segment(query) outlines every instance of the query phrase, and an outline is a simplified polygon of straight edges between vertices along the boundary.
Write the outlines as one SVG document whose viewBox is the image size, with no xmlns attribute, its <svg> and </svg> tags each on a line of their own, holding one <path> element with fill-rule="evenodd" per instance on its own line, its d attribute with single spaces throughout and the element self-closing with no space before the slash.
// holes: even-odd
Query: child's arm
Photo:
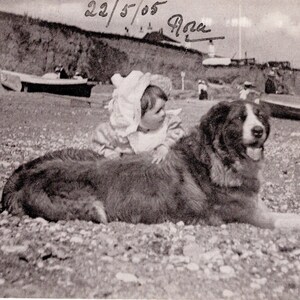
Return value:
<svg viewBox="0 0 300 300">
<path fill-rule="evenodd" d="M 168 118 L 169 118 L 168 127 L 166 138 L 163 144 L 164 145 L 169 148 L 177 142 L 180 138 L 184 136 L 185 132 L 182 126 L 182 121 L 180 117 L 176 115 L 169 115 Z"/>
<path fill-rule="evenodd" d="M 120 152 L 116 151 L 115 134 L 113 130 L 109 124 L 107 123 L 103 123 L 98 126 L 94 132 L 93 132 L 91 141 L 92 147 L 92 149 L 101 155 L 105 157 L 110 158 L 112 159 L 120 156 Z"/>
<path fill-rule="evenodd" d="M 166 138 L 164 142 L 156 148 L 153 154 L 153 158 L 152 163 L 159 163 L 164 160 L 168 152 L 170 147 L 176 143 L 185 133 L 183 128 L 181 119 L 176 115 L 170 115 L 166 117 L 169 118 L 168 122 L 168 126 Z"/>
</svg>

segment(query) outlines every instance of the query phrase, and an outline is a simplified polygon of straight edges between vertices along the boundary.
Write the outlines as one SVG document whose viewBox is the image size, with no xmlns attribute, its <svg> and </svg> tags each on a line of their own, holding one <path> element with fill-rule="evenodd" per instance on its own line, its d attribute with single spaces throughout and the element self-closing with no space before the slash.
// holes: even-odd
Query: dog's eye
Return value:
<svg viewBox="0 0 300 300">
<path fill-rule="evenodd" d="M 246 116 L 242 115 L 243 116 L 238 116 L 237 119 L 241 121 L 244 121 L 246 118 Z"/>
<path fill-rule="evenodd" d="M 262 114 L 258 114 L 258 117 L 257 115 L 258 119 L 263 120 L 264 119 L 264 115 Z"/>
</svg>

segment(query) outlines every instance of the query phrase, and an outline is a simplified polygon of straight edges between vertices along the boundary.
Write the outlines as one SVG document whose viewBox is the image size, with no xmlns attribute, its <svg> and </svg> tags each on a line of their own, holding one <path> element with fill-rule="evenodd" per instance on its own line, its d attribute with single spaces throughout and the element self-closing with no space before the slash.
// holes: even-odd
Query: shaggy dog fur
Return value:
<svg viewBox="0 0 300 300">
<path fill-rule="evenodd" d="M 4 187 L 2 201 L 3 208 L 16 215 L 26 214 L 32 217 L 42 217 L 50 221 L 80 219 L 106 223 L 116 220 L 135 223 L 157 223 L 167 221 L 182 221 L 186 224 L 202 223 L 211 224 L 234 222 L 247 223 L 266 228 L 300 228 L 300 217 L 292 214 L 280 214 L 269 212 L 258 198 L 260 186 L 260 174 L 263 158 L 263 146 L 269 134 L 270 129 L 268 112 L 260 105 L 244 101 L 222 102 L 215 106 L 201 119 L 201 123 L 172 147 L 165 161 L 159 164 L 152 164 L 150 154 L 132 155 L 113 160 L 108 160 L 89 150 L 67 149 L 53 152 L 22 165 L 11 176 Z"/>
</svg>

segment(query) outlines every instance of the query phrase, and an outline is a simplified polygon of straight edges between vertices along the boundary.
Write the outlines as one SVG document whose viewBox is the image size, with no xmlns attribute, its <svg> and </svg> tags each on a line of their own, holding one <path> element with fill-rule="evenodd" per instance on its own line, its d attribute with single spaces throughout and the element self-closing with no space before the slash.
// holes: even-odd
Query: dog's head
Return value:
<svg viewBox="0 0 300 300">
<path fill-rule="evenodd" d="M 258 104 L 246 101 L 235 101 L 231 102 L 221 102 L 210 109 L 206 115 L 201 119 L 200 130 L 204 137 L 205 143 L 212 146 L 216 152 L 224 158 L 229 164 L 235 161 L 237 157 L 249 159 L 256 161 L 261 159 L 263 152 L 263 146 L 269 135 L 270 130 L 269 117 L 269 112 L 267 108 Z"/>
</svg>

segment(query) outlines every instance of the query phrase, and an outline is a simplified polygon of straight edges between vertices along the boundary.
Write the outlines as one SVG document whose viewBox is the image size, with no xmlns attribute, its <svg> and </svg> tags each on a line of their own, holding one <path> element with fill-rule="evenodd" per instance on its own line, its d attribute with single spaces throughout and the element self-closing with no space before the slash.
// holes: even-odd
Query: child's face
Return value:
<svg viewBox="0 0 300 300">
<path fill-rule="evenodd" d="M 159 98 L 158 98 L 153 108 L 152 108 L 147 111 L 146 112 L 141 119 L 140 125 L 143 129 L 150 130 L 155 130 L 159 128 L 162 124 L 165 118 L 165 103 L 166 103 L 163 99 Z"/>
</svg>

